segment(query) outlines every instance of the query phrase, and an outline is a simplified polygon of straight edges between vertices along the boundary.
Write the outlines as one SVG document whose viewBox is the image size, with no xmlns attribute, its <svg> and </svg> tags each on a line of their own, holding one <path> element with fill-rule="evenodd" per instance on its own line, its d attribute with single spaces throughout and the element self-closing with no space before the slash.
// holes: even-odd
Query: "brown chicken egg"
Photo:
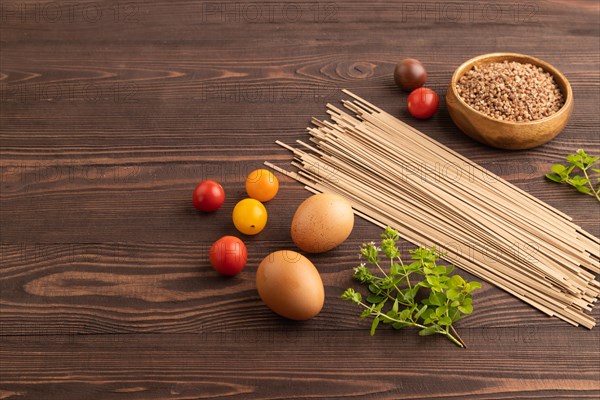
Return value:
<svg viewBox="0 0 600 400">
<path fill-rule="evenodd" d="M 273 252 L 263 259 L 257 270 L 256 284 L 259 295 L 263 302 L 274 312 L 284 317 L 294 320 L 305 320 L 315 317 L 321 310 L 324 303 L 324 287 L 319 273 L 313 264 L 304 256 L 291 250 Z"/>
<path fill-rule="evenodd" d="M 298 208 L 293 218 L 291 228 L 291 233 L 292 239 L 297 246 L 305 252 L 314 253 L 319 253 L 328 251 L 336 247 L 346 240 L 352 231 L 354 223 L 354 216 L 352 208 L 349 202 L 345 199 L 337 195 L 328 193 L 320 193 L 312 196 L 305 200 Z"/>
</svg>

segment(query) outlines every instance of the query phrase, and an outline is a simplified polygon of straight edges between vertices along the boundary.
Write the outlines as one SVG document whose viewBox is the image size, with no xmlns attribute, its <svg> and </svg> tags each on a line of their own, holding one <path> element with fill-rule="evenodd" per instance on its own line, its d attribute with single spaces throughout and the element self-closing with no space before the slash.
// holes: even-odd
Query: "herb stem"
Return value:
<svg viewBox="0 0 600 400">
<path fill-rule="evenodd" d="M 404 323 L 408 325 L 409 326 L 417 327 L 423 329 L 427 327 L 411 320 L 410 322 L 406 321 L 399 320 L 391 317 L 386 314 L 382 313 L 380 310 L 375 313 L 370 314 L 375 317 L 382 317 L 387 319 L 391 322 Z M 370 308 L 369 306 L 362 302 L 358 303 L 365 308 Z"/>
<path fill-rule="evenodd" d="M 450 326 L 446 328 L 446 333 L 449 338 L 455 339 L 461 343 L 461 347 L 467 348 L 466 344 L 462 339 L 456 330 L 453 326 L 454 325 L 450 325 Z M 458 312 L 458 310 L 456 310 L 454 315 L 451 319 L 452 321 Z M 449 313 L 447 309 L 445 314 L 448 318 L 449 317 Z M 448 331 L 452 330 L 453 334 L 457 337 L 456 338 Z"/>
<path fill-rule="evenodd" d="M 383 269 L 378 262 L 375 262 L 375 264 L 386 278 L 388 278 L 388 276 L 384 270 Z"/>
<path fill-rule="evenodd" d="M 467 348 L 467 346 L 466 344 L 455 329 L 451 324 L 450 327 L 450 328 L 458 340 L 462 345 L 461 347 Z M 450 337 L 452 336 L 451 334 Z"/>
<path fill-rule="evenodd" d="M 389 279 L 389 277 L 383 269 L 379 264 L 378 262 L 375 262 L 375 264 L 379 269 L 385 277 L 385 278 Z M 399 292 L 400 292 L 400 290 L 396 284 L 394 284 L 394 288 Z M 395 300 L 394 298 L 393 300 Z"/>
<path fill-rule="evenodd" d="M 409 274 L 406 270 L 405 266 L 400 256 L 398 259 L 403 270 L 407 285 L 410 290 L 412 290 L 412 286 L 409 278 Z"/>
<path fill-rule="evenodd" d="M 466 344 L 465 346 L 463 341 L 462 343 L 462 338 L 460 341 L 457 339 L 451 334 L 450 334 L 448 330 L 444 331 L 442 331 L 446 336 L 458 346 L 462 348 L 466 348 Z M 453 331 L 455 331 L 454 328 Z"/>
<path fill-rule="evenodd" d="M 387 296 L 390 300 L 395 301 L 397 300 L 398 302 L 398 304 L 408 307 L 412 306 L 412 304 L 403 302 L 394 297 L 388 292 L 389 293 L 386 293 Z"/>
<path fill-rule="evenodd" d="M 600 200 L 600 196 L 598 192 L 600 192 L 600 187 L 598 191 L 595 190 L 592 184 L 588 174 L 587 172 L 587 168 L 583 168 L 582 170 L 585 177 L 586 178 L 591 189 L 591 193 L 593 193 L 593 197 L 594 195 L 599 202 Z"/>
<path fill-rule="evenodd" d="M 380 311 L 370 314 L 376 318 L 381 317 L 386 319 L 391 322 L 400 323 L 406 324 L 407 326 L 416 327 L 422 329 L 426 329 L 427 327 L 421 324 L 414 322 L 413 320 L 409 321 L 404 321 L 393 318 L 385 314 Z M 455 337 L 447 330 L 436 330 L 436 333 L 444 335 L 458 346 L 462 348 L 466 348 L 465 344 L 457 333 L 453 327 L 450 327 L 454 333 L 459 339 Z M 367 309 L 371 307 L 361 301 L 356 303 Z"/>
</svg>

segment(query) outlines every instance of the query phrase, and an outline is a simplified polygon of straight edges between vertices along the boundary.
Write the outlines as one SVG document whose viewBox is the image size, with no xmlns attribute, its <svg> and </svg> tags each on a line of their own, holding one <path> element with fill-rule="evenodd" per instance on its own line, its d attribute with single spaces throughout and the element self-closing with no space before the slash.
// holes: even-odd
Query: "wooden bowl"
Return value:
<svg viewBox="0 0 600 400">
<path fill-rule="evenodd" d="M 468 136 L 482 143 L 502 149 L 515 150 L 529 149 L 543 144 L 551 140 L 561 132 L 567 123 L 572 113 L 573 107 L 573 95 L 571 87 L 565 76 L 557 69 L 550 64 L 530 56 L 514 53 L 492 53 L 476 57 L 465 62 L 454 72 L 446 96 L 447 108 L 454 123 Z M 565 103 L 559 111 L 545 118 L 529 122 L 515 122 L 503 121 L 492 118 L 472 108 L 459 96 L 456 86 L 460 78 L 475 66 L 496 62 L 502 62 L 506 60 L 532 64 L 540 67 L 551 74 L 565 97 Z"/>
</svg>

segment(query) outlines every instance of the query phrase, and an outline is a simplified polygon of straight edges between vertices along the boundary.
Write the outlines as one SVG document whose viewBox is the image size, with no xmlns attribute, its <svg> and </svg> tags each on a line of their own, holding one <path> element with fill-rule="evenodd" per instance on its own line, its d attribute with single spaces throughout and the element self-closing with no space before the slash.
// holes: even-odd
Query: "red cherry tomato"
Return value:
<svg viewBox="0 0 600 400">
<path fill-rule="evenodd" d="M 234 276 L 241 272 L 245 266 L 247 261 L 247 249 L 243 241 L 236 237 L 232 236 L 224 236 L 215 242 L 211 247 L 209 256 L 211 264 L 218 273 L 228 276 Z"/>
<path fill-rule="evenodd" d="M 439 97 L 434 91 L 428 88 L 418 88 L 412 92 L 408 97 L 408 110 L 415 118 L 422 119 L 427 119 L 434 115 L 438 108 L 439 104 Z"/>
<path fill-rule="evenodd" d="M 219 209 L 224 202 L 225 198 L 225 192 L 221 185 L 214 181 L 210 180 L 206 180 L 198 184 L 193 193 L 193 204 L 196 209 L 206 212 L 213 212 Z"/>
</svg>

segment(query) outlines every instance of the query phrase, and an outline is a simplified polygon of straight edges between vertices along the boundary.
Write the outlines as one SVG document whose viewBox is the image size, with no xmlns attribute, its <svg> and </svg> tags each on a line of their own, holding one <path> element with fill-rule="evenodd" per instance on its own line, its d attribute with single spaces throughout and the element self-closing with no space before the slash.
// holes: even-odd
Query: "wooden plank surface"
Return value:
<svg viewBox="0 0 600 400">
<path fill-rule="evenodd" d="M 298 184 L 282 176 L 279 196 L 267 205 L 270 225 L 259 236 L 246 239 L 250 255 L 247 269 L 233 280 L 216 277 L 205 256 L 212 241 L 225 234 L 236 234 L 229 217 L 234 204 L 244 196 L 244 176 L 267 160 L 286 165 L 292 158 L 273 141 L 305 139 L 310 116 L 324 117 L 325 103 L 340 101 L 342 87 L 351 90 L 566 213 L 592 234 L 600 237 L 600 206 L 592 199 L 544 181 L 543 174 L 566 154 L 581 147 L 600 156 L 600 6 L 597 1 L 463 2 L 195 2 L 42 2 L 28 1 L 0 3 L 0 399 L 195 399 L 206 398 L 273 399 L 294 398 L 419 399 L 598 398 L 600 394 L 600 334 L 553 320 L 487 283 L 474 300 L 475 312 L 457 326 L 470 348 L 461 351 L 442 338 L 420 338 L 413 332 L 380 331 L 372 338 L 355 308 L 338 297 L 349 286 L 360 243 L 376 238 L 380 230 L 359 218 L 348 242 L 329 253 L 310 257 L 321 272 L 326 289 L 326 306 L 316 319 L 303 323 L 284 322 L 261 304 L 253 285 L 257 263 L 271 251 L 293 247 L 288 230 L 296 206 L 309 194 Z M 531 151 L 507 152 L 487 148 L 466 138 L 453 125 L 443 105 L 431 121 L 415 121 L 406 113 L 406 95 L 395 89 L 392 74 L 395 63 L 408 56 L 423 60 L 429 72 L 428 85 L 443 95 L 453 70 L 467 58 L 492 51 L 515 51 L 537 56 L 557 66 L 572 83 L 576 106 L 566 130 L 552 142 Z M 228 196 L 221 212 L 203 216 L 192 209 L 189 196 L 197 182 L 210 177 L 222 182 Z"/>
</svg>

